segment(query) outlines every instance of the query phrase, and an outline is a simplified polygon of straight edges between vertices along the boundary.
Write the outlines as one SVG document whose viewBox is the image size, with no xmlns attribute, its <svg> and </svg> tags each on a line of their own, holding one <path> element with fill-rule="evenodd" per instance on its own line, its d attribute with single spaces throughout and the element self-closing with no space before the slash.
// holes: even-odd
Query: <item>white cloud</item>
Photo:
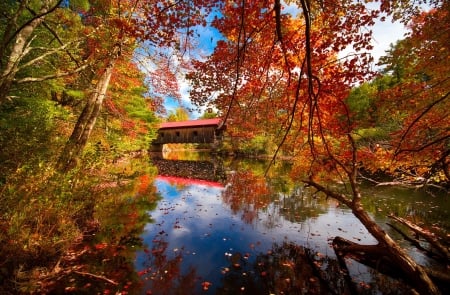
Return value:
<svg viewBox="0 0 450 295">
<path fill-rule="evenodd" d="M 390 48 L 390 44 L 395 44 L 399 40 L 404 38 L 404 34 L 406 33 L 406 29 L 402 23 L 396 22 L 393 23 L 389 17 L 383 22 L 378 20 L 373 27 L 367 28 L 372 30 L 373 34 L 371 45 L 373 45 L 373 49 L 369 51 L 360 51 L 357 53 L 362 53 L 367 52 L 371 54 L 374 58 L 374 63 L 376 64 L 381 56 L 385 55 L 387 50 Z M 351 47 L 353 46 L 349 46 L 339 54 L 339 57 L 344 57 L 348 55 L 357 52 Z"/>
<path fill-rule="evenodd" d="M 406 29 L 402 23 L 396 22 L 393 23 L 389 17 L 385 22 L 377 21 L 373 29 L 373 39 L 372 44 L 374 48 L 371 52 L 374 57 L 376 62 L 381 56 L 385 55 L 385 51 L 389 49 L 389 44 L 395 44 L 399 40 L 404 38 L 404 34 L 406 33 Z"/>
</svg>

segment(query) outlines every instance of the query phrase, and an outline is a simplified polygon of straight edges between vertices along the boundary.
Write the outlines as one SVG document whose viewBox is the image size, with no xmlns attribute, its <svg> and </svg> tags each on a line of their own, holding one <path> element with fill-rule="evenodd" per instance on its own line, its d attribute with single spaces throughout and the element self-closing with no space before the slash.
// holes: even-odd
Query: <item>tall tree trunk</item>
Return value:
<svg viewBox="0 0 450 295">
<path fill-rule="evenodd" d="M 23 25 L 15 34 L 15 38 L 11 40 L 13 44 L 11 50 L 9 57 L 5 64 L 5 66 L 2 70 L 0 76 L 0 104 L 4 103 L 8 96 L 20 63 L 24 56 L 28 53 L 29 43 L 32 38 L 33 31 L 44 21 L 46 15 L 55 9 L 60 4 L 61 0 L 57 1 L 56 5 L 50 8 L 50 4 L 54 2 L 53 0 L 43 0 L 41 8 L 38 15 Z M 5 37 L 10 35 L 10 32 L 5 32 L 4 44 L 2 44 L 2 53 L 3 55 L 9 40 Z M 21 13 L 26 5 L 26 0 L 18 9 L 17 13 Z M 18 18 L 16 14 L 12 19 L 13 23 Z M 11 26 L 15 26 L 15 24 L 11 24 Z"/>
<path fill-rule="evenodd" d="M 100 112 L 107 90 L 115 63 L 117 56 L 111 58 L 105 69 L 99 79 L 94 90 L 90 95 L 86 104 L 78 119 L 73 131 L 60 156 L 57 166 L 58 169 L 65 172 L 75 167 L 83 150 L 86 145 Z"/>
</svg>

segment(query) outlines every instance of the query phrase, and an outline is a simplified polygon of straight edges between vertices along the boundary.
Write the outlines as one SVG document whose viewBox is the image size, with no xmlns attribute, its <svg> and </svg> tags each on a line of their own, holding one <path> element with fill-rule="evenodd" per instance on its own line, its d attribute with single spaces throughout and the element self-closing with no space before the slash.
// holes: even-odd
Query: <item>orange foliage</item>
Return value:
<svg viewBox="0 0 450 295">
<path fill-rule="evenodd" d="M 271 193 L 267 184 L 265 177 L 256 175 L 249 171 L 236 171 L 235 173 L 231 174 L 228 180 L 230 184 L 222 193 L 222 197 L 225 203 L 229 204 L 232 211 L 235 213 L 242 210 L 242 219 L 247 223 L 252 223 L 257 217 L 259 210 L 266 207 L 271 201 Z"/>
<path fill-rule="evenodd" d="M 450 91 L 450 81 L 449 77 L 450 61 L 450 32 L 447 27 L 450 20 L 450 5 L 447 1 L 440 8 L 425 12 L 413 18 L 409 26 L 410 32 L 406 39 L 399 43 L 386 59 L 392 64 L 392 69 L 396 66 L 402 70 L 396 85 L 382 93 L 383 97 L 382 102 L 386 111 L 398 117 L 400 126 L 396 132 L 392 134 L 392 155 L 394 159 L 392 166 L 401 173 L 410 170 L 417 176 L 424 177 L 429 177 L 441 169 L 446 176 L 442 174 L 435 180 L 449 180 L 450 151 L 448 143 L 450 142 Z"/>
<path fill-rule="evenodd" d="M 364 3 L 352 1 L 300 1 L 296 3 L 307 5 L 296 15 L 277 10 L 277 1 L 226 2 L 221 10 L 223 17 L 216 18 L 212 23 L 224 36 L 208 59 L 194 62 L 195 70 L 188 75 L 193 85 L 191 97 L 196 105 L 213 106 L 219 108 L 219 114 L 227 118 L 228 129 L 234 136 L 251 137 L 258 132 L 268 132 L 278 137 L 280 142 L 291 147 L 304 168 L 311 173 L 322 170 L 348 174 L 359 162 L 357 156 L 370 159 L 382 159 L 377 155 L 372 155 L 366 151 L 358 151 L 349 136 L 355 128 L 348 119 L 349 113 L 345 101 L 352 86 L 375 76 L 371 69 L 372 57 L 362 51 L 372 49 L 370 27 L 382 12 L 392 14 L 397 18 L 402 18 L 397 13 L 403 8 L 404 16 L 413 14 L 414 7 L 397 2 L 381 1 L 380 8 L 369 9 Z M 441 158 L 448 150 L 436 147 L 433 141 L 438 139 L 441 146 L 449 139 L 449 129 L 440 127 L 449 126 L 448 73 L 448 7 L 415 18 L 408 48 L 414 48 L 409 56 L 416 68 L 413 75 L 423 72 L 433 79 L 426 83 L 409 80 L 386 94 L 386 100 L 392 101 L 391 107 L 409 112 L 397 137 L 397 157 L 400 151 L 417 151 L 421 154 L 397 159 L 416 165 L 419 158 Z M 336 55 L 347 46 L 353 46 L 356 53 L 339 60 Z M 436 34 L 435 22 L 442 26 L 439 30 L 443 34 Z M 383 163 L 383 167 L 388 160 L 383 157 Z M 429 126 L 442 126 L 435 129 Z"/>
</svg>

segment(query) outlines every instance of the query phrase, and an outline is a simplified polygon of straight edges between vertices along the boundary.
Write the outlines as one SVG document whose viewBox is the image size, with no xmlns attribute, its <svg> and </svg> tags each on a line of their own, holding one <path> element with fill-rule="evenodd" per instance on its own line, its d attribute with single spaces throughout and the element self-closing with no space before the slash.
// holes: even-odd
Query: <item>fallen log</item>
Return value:
<svg viewBox="0 0 450 295">
<path fill-rule="evenodd" d="M 388 227 L 389 226 L 401 235 L 404 239 L 408 241 L 414 246 L 418 249 L 426 253 L 427 253 L 427 255 L 431 257 L 435 257 L 432 252 L 425 248 L 421 245 L 420 240 L 413 238 L 404 233 L 403 231 L 394 225 L 390 223 L 387 223 Z"/>
<path fill-rule="evenodd" d="M 337 255 L 342 255 L 342 257 L 347 257 L 352 259 L 360 263 L 370 267 L 380 272 L 381 273 L 397 279 L 408 279 L 402 275 L 403 271 L 386 255 L 387 251 L 383 249 L 383 247 L 379 245 L 361 245 L 338 236 L 333 239 L 332 244 L 335 251 Z"/>
<path fill-rule="evenodd" d="M 450 253 L 448 249 L 438 241 L 438 240 L 433 234 L 429 232 L 417 225 L 403 218 L 390 214 L 388 217 L 406 226 L 418 235 L 422 236 L 432 247 L 438 251 L 438 255 L 447 260 L 447 262 L 450 261 Z"/>
<path fill-rule="evenodd" d="M 374 269 L 383 274 L 395 279 L 400 279 L 406 282 L 410 282 L 410 278 L 406 276 L 400 267 L 386 254 L 388 252 L 379 245 L 361 245 L 338 236 L 333 239 L 332 245 L 341 264 L 343 261 L 342 257 L 347 257 Z M 435 284 L 442 290 L 448 291 L 448 287 L 450 284 L 450 275 L 443 271 L 432 270 L 424 267 L 425 270 Z M 346 271 L 346 266 L 342 268 Z"/>
</svg>

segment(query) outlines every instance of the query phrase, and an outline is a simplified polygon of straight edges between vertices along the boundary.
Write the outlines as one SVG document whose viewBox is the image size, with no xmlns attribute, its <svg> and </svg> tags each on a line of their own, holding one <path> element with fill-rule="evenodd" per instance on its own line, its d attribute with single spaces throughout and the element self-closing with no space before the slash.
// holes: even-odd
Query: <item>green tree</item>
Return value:
<svg viewBox="0 0 450 295">
<path fill-rule="evenodd" d="M 170 112 L 167 118 L 167 121 L 172 122 L 180 121 L 184 121 L 189 120 L 189 113 L 186 109 L 182 107 L 178 107 L 172 112 Z"/>
<path fill-rule="evenodd" d="M 79 42 L 76 38 L 79 34 L 76 23 L 79 16 L 76 11 L 61 6 L 62 0 L 47 0 L 43 1 L 10 1 L 2 4 L 4 11 L 10 12 L 2 20 L 2 37 L 0 47 L 0 91 L 0 104 L 15 97 L 14 91 L 20 84 L 45 81 L 58 78 L 71 76 L 87 67 L 87 63 L 81 61 L 75 53 Z"/>
</svg>

